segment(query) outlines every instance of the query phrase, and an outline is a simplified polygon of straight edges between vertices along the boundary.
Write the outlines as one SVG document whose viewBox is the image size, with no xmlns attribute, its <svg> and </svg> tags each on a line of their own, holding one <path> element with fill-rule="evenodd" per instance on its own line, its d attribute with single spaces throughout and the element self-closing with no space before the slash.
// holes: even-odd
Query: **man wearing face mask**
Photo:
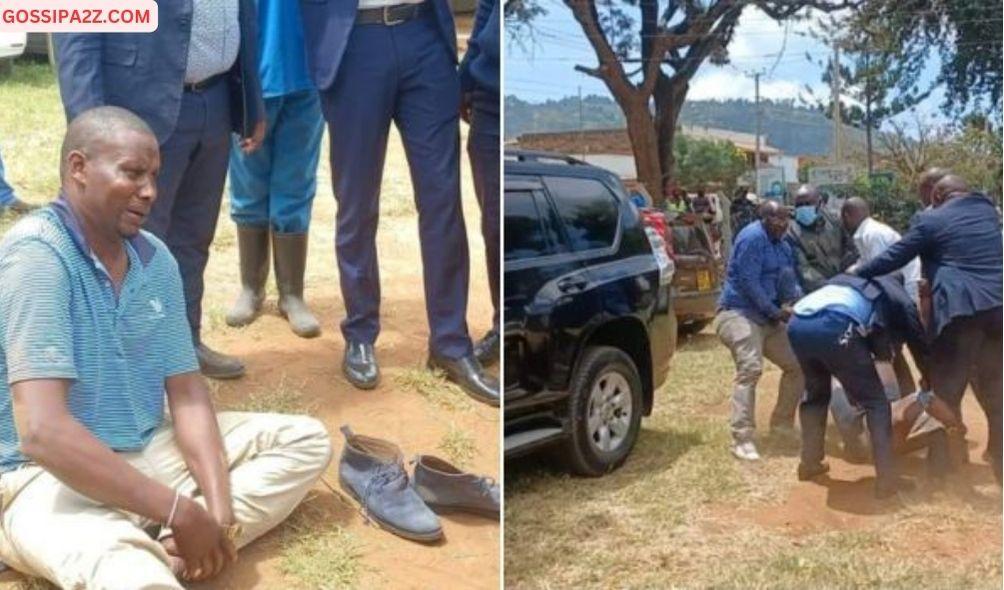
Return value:
<svg viewBox="0 0 1004 590">
<path fill-rule="evenodd" d="M 795 223 L 790 224 L 786 239 L 791 245 L 795 255 L 797 272 L 800 284 L 804 292 L 809 293 L 823 286 L 826 280 L 846 270 L 857 260 L 858 254 L 851 237 L 843 228 L 840 222 L 823 209 L 819 192 L 816 187 L 807 184 L 800 187 L 795 197 Z"/>
</svg>

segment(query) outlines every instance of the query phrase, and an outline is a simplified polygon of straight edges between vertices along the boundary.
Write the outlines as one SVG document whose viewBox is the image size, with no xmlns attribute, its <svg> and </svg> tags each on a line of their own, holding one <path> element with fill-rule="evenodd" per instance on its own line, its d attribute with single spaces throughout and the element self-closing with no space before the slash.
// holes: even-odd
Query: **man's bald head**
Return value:
<svg viewBox="0 0 1004 590">
<path fill-rule="evenodd" d="M 62 144 L 60 158 L 60 179 L 65 182 L 69 164 L 69 155 L 75 151 L 88 155 L 92 153 L 98 145 L 112 141 L 123 132 L 130 132 L 151 137 L 156 143 L 156 136 L 147 124 L 135 114 L 123 108 L 111 106 L 103 106 L 88 110 L 80 114 L 69 124 Z"/>
<path fill-rule="evenodd" d="M 931 197 L 932 204 L 937 207 L 956 195 L 969 193 L 970 189 L 964 179 L 956 175 L 948 174 L 935 183 L 932 190 Z"/>
<path fill-rule="evenodd" d="M 844 203 L 841 209 L 841 220 L 846 230 L 852 234 L 857 231 L 862 222 L 870 216 L 870 207 L 867 201 L 859 197 L 850 197 Z"/>
<path fill-rule="evenodd" d="M 781 238 L 787 230 L 790 216 L 786 208 L 778 202 L 767 198 L 758 208 L 758 213 L 767 232 L 772 239 L 777 240 Z"/>
<path fill-rule="evenodd" d="M 950 174 L 949 170 L 938 167 L 933 167 L 924 171 L 918 178 L 918 195 L 925 208 L 931 205 L 933 188 L 936 183 L 946 176 Z"/>
<path fill-rule="evenodd" d="M 821 197 L 818 188 L 810 184 L 802 184 L 796 193 L 795 200 L 795 205 L 798 206 L 811 205 L 815 206 L 819 204 Z"/>
</svg>

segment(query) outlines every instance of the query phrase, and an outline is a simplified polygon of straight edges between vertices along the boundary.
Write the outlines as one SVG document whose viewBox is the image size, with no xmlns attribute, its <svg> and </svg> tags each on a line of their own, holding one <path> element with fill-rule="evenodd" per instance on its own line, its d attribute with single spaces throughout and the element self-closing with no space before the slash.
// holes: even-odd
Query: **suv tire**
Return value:
<svg viewBox="0 0 1004 590">
<path fill-rule="evenodd" d="M 586 347 L 570 385 L 569 415 L 571 422 L 571 435 L 565 444 L 565 457 L 573 472 L 586 476 L 601 476 L 619 467 L 625 460 L 637 440 L 643 410 L 642 385 L 636 366 L 630 357 L 620 349 L 607 346 Z M 603 435 L 606 430 L 606 441 Z"/>
</svg>

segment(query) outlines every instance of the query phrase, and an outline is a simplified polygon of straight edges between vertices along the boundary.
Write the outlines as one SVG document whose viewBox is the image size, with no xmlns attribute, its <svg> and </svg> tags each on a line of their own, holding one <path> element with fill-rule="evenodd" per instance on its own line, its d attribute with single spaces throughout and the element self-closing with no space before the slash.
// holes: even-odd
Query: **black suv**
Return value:
<svg viewBox="0 0 1004 590">
<path fill-rule="evenodd" d="M 620 466 L 637 440 L 642 416 L 651 414 L 654 391 L 665 381 L 676 342 L 677 325 L 669 296 L 674 267 L 660 233 L 648 226 L 642 213 L 631 202 L 619 179 L 608 171 L 565 156 L 513 150 L 505 154 L 504 203 L 504 258 L 505 450 L 507 458 L 551 444 L 560 444 L 571 470 L 582 475 L 602 475 Z"/>
</svg>

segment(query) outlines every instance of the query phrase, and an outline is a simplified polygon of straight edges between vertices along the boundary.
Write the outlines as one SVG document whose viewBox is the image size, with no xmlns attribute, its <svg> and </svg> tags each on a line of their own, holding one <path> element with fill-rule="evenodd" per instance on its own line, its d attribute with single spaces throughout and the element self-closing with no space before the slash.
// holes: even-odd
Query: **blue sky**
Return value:
<svg viewBox="0 0 1004 590">
<path fill-rule="evenodd" d="M 729 47 L 732 64 L 720 67 L 706 61 L 691 82 L 687 100 L 704 100 L 742 98 L 754 100 L 754 82 L 750 74 L 755 71 L 763 72 L 761 79 L 761 97 L 771 99 L 797 98 L 806 94 L 804 86 L 809 85 L 817 97 L 829 96 L 829 88 L 821 82 L 821 68 L 805 59 L 808 51 L 816 61 L 828 59 L 831 50 L 819 42 L 802 34 L 820 15 L 810 15 L 810 20 L 780 24 L 753 8 L 746 8 Z M 583 95 L 593 94 L 608 95 L 606 87 L 599 80 L 573 70 L 576 64 L 596 66 L 595 55 L 568 9 L 558 0 L 542 0 L 548 13 L 534 21 L 535 40 L 518 45 L 509 35 L 505 35 L 505 94 L 513 94 L 525 100 L 536 102 L 576 95 L 581 85 Z M 936 111 L 943 94 L 938 91 L 916 109 L 924 120 L 941 120 Z M 913 119 L 912 113 L 900 116 Z"/>
</svg>

